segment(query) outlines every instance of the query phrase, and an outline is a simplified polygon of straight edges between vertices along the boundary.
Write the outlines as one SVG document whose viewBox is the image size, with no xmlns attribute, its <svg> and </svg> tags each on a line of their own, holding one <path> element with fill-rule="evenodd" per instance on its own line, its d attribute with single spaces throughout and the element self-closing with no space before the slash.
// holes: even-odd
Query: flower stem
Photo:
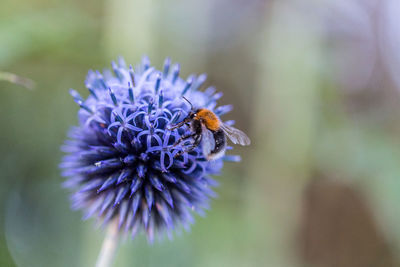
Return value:
<svg viewBox="0 0 400 267">
<path fill-rule="evenodd" d="M 0 80 L 8 81 L 8 82 L 20 85 L 30 90 L 34 89 L 35 83 L 31 80 L 27 78 L 18 76 L 12 73 L 0 71 Z"/>
<path fill-rule="evenodd" d="M 118 232 L 118 220 L 116 219 L 110 223 L 108 227 L 106 235 L 102 245 L 102 247 L 97 260 L 96 267 L 108 267 L 112 266 L 113 259 L 116 253 L 119 239 Z"/>
</svg>

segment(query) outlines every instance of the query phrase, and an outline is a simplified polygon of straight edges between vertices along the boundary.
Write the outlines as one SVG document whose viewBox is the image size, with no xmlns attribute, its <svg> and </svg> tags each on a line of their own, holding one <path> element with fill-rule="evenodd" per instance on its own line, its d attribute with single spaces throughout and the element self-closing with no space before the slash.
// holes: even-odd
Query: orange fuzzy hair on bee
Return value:
<svg viewBox="0 0 400 267">
<path fill-rule="evenodd" d="M 199 109 L 197 112 L 197 117 L 194 119 L 201 120 L 209 130 L 216 131 L 220 128 L 220 122 L 217 116 L 211 111 L 207 109 Z"/>
</svg>

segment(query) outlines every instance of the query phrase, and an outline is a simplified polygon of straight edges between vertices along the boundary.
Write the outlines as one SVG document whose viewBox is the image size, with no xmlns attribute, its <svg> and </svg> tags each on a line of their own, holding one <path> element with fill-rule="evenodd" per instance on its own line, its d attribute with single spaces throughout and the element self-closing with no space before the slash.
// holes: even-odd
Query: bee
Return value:
<svg viewBox="0 0 400 267">
<path fill-rule="evenodd" d="M 215 113 L 208 109 L 204 108 L 199 108 L 195 109 L 190 101 L 184 97 L 183 98 L 191 105 L 191 110 L 187 116 L 179 123 L 173 126 L 170 130 L 176 129 L 186 125 L 190 127 L 191 133 L 180 138 L 173 146 L 176 146 L 187 139 L 192 138 L 194 142 L 187 148 L 177 153 L 175 157 L 182 155 L 183 153 L 187 153 L 195 149 L 201 143 L 203 154 L 207 160 L 214 160 L 222 157 L 225 153 L 227 145 L 227 137 L 235 144 L 239 144 L 243 146 L 250 145 L 250 139 L 245 133 L 235 128 L 223 123 Z"/>
</svg>

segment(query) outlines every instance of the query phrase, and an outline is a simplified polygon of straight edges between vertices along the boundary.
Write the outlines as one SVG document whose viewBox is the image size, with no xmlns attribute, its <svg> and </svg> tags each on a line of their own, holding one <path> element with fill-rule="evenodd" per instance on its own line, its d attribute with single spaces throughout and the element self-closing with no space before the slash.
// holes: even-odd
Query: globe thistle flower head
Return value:
<svg viewBox="0 0 400 267">
<path fill-rule="evenodd" d="M 80 107 L 78 115 L 80 125 L 72 128 L 62 149 L 66 154 L 61 163 L 62 173 L 67 178 L 63 185 L 71 189 L 72 208 L 84 210 L 84 219 L 96 217 L 105 224 L 113 220 L 118 220 L 120 232 L 130 233 L 134 236 L 143 229 L 151 242 L 156 234 L 160 236 L 165 232 L 170 238 L 173 229 L 179 229 L 182 225 L 186 230 L 194 222 L 193 213 L 204 214 L 204 210 L 209 208 L 209 198 L 216 196 L 212 189 L 218 183 L 209 176 L 220 173 L 224 160 L 239 161 L 238 156 L 228 156 L 212 161 L 206 161 L 199 146 L 189 153 L 179 153 L 190 145 L 190 140 L 177 144 L 179 138 L 189 133 L 190 129 L 183 127 L 171 130 L 171 126 L 183 120 L 190 111 L 190 106 L 181 96 L 185 96 L 195 107 L 207 107 L 220 116 L 230 111 L 232 106 L 217 106 L 216 101 L 223 95 L 211 87 L 203 91 L 199 90 L 206 79 L 206 75 L 192 76 L 185 80 L 179 77 L 180 68 L 179 64 L 171 65 L 170 60 L 166 58 L 162 71 L 156 70 L 145 56 L 137 68 L 127 67 L 122 58 L 112 64 L 112 70 L 96 71 L 89 71 L 85 83 L 90 95 L 85 99 L 72 89 L 70 93 Z"/>
</svg>

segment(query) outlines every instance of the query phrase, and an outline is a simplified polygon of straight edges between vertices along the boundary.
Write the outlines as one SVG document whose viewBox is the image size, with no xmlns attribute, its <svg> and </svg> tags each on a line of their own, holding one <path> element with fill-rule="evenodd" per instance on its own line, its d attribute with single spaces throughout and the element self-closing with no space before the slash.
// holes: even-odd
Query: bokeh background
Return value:
<svg viewBox="0 0 400 267">
<path fill-rule="evenodd" d="M 58 167 L 62 154 L 59 149 L 70 126 L 77 123 L 77 107 L 67 92 L 72 86 L 85 96 L 84 80 L 88 69 L 102 69 L 118 56 L 123 55 L 127 62 L 135 64 L 145 53 L 158 68 L 166 56 L 181 63 L 184 78 L 191 73 L 208 73 L 208 85 L 214 85 L 225 94 L 220 104 L 234 103 L 235 110 L 222 119 L 236 119 L 238 127 L 248 133 L 253 142 L 250 147 L 234 149 L 243 157 L 240 164 L 226 164 L 217 191 L 219 195 L 205 218 L 198 218 L 191 232 L 176 236 L 174 240 L 148 245 L 144 237 L 123 241 L 115 262 L 115 266 L 192 266 L 351 267 L 400 266 L 400 0 L 201 0 L 142 1 L 138 0 L 67 1 L 55 0 L 2 0 L 0 4 L 0 71 L 11 72 L 34 80 L 37 86 L 32 91 L 6 81 L 0 82 L 0 266 L 94 266 L 104 235 L 104 230 L 93 228 L 94 221 L 81 222 L 81 213 L 69 210 L 68 192 L 60 187 L 62 180 Z"/>
</svg>

